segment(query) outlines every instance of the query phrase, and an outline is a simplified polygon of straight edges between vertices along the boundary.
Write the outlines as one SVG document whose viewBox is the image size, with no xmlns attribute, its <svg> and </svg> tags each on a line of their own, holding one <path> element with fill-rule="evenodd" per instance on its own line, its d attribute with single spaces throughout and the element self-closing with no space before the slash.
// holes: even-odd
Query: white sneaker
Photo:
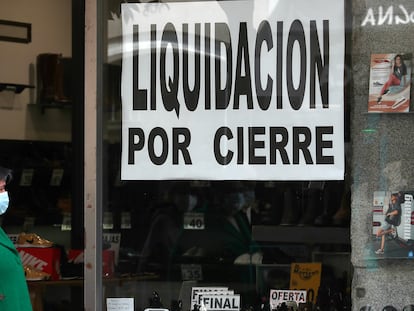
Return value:
<svg viewBox="0 0 414 311">
<path fill-rule="evenodd" d="M 263 256 L 263 254 L 259 252 L 254 253 L 251 257 L 251 263 L 255 265 L 262 264 Z"/>
<path fill-rule="evenodd" d="M 251 254 L 247 253 L 245 253 L 240 255 L 234 260 L 234 264 L 239 265 L 248 265 L 252 263 L 251 260 Z"/>
<path fill-rule="evenodd" d="M 384 250 L 383 249 L 379 249 L 374 252 L 378 255 L 380 255 L 384 254 Z"/>
</svg>

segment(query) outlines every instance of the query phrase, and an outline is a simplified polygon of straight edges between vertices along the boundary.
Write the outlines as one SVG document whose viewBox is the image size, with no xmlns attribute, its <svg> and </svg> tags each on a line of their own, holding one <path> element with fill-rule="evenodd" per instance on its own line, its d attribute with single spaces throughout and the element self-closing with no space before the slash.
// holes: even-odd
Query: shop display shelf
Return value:
<svg viewBox="0 0 414 311">
<path fill-rule="evenodd" d="M 350 230 L 346 227 L 325 227 L 303 226 L 275 226 L 257 225 L 252 228 L 253 239 L 257 241 L 266 242 L 294 243 L 317 244 L 350 244 Z"/>
</svg>

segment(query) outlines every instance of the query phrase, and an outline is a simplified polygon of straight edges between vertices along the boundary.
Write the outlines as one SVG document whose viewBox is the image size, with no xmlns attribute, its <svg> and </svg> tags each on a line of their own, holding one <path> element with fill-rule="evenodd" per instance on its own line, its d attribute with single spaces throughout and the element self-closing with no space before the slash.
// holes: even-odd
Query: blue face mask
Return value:
<svg viewBox="0 0 414 311">
<path fill-rule="evenodd" d="M 9 205 L 9 196 L 7 191 L 3 191 L 5 192 L 0 193 L 0 215 L 4 214 L 6 211 Z"/>
</svg>

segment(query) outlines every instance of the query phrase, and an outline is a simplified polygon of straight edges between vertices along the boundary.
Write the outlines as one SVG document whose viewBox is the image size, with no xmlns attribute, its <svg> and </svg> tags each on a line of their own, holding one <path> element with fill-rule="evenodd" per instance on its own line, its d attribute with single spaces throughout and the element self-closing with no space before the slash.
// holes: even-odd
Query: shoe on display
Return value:
<svg viewBox="0 0 414 311">
<path fill-rule="evenodd" d="M 151 298 L 149 300 L 149 307 L 152 308 L 163 308 L 163 305 L 161 301 L 160 295 L 155 291 L 153 291 Z"/>
<path fill-rule="evenodd" d="M 342 205 L 344 189 L 344 181 L 328 181 L 324 183 L 321 196 L 322 196 L 322 213 L 316 217 L 314 221 L 314 225 L 319 226 L 328 226 L 333 225 L 333 217 L 335 216 L 335 221 L 343 222 L 340 217 L 344 215 L 343 211 L 339 212 L 340 208 Z M 345 220 L 344 226 L 348 222 Z"/>
<path fill-rule="evenodd" d="M 313 304 L 311 302 L 307 302 L 305 303 L 299 303 L 298 308 L 299 311 L 311 311 L 315 308 L 313 308 Z"/>
<path fill-rule="evenodd" d="M 275 225 L 279 224 L 282 216 L 283 204 L 283 191 L 272 182 L 265 182 L 257 185 L 255 193 L 257 202 L 257 204 L 253 205 L 251 209 L 251 223 L 254 225 Z"/>
<path fill-rule="evenodd" d="M 20 247 L 34 247 L 43 248 L 52 247 L 54 243 L 50 241 L 40 237 L 40 236 L 34 233 L 20 233 L 17 240 L 17 246 Z"/>
<path fill-rule="evenodd" d="M 409 304 L 411 305 L 407 305 L 403 307 L 402 311 L 414 311 L 414 304 Z"/>
<path fill-rule="evenodd" d="M 320 214 L 320 210 L 322 205 L 321 195 L 321 191 L 318 189 L 308 189 L 307 192 L 305 207 L 305 210 L 300 219 L 298 224 L 301 225 L 309 225 L 314 224 L 316 217 Z"/>
<path fill-rule="evenodd" d="M 390 305 L 385 306 L 382 310 L 383 311 L 397 311 L 397 310 L 394 306 Z"/>
<path fill-rule="evenodd" d="M 284 193 L 284 196 L 283 215 L 280 222 L 280 225 L 297 225 L 298 221 L 300 217 L 300 198 L 298 192 L 292 189 L 286 189 Z"/>
<path fill-rule="evenodd" d="M 384 250 L 383 249 L 379 249 L 375 251 L 375 254 L 380 255 L 384 254 Z"/>
<path fill-rule="evenodd" d="M 182 311 L 182 306 L 183 304 L 181 300 L 173 300 L 172 299 L 171 304 L 170 310 L 173 311 Z"/>
<path fill-rule="evenodd" d="M 249 264 L 257 265 L 262 264 L 263 259 L 263 255 L 261 252 L 257 252 L 252 254 L 248 253 L 245 253 L 240 255 L 234 260 L 234 264 L 237 265 L 251 265 Z"/>
<path fill-rule="evenodd" d="M 47 280 L 51 278 L 50 274 L 44 272 L 37 269 L 32 266 L 28 265 L 25 265 L 24 268 L 25 277 L 27 281 L 34 281 Z"/>
<path fill-rule="evenodd" d="M 251 255 L 251 262 L 253 265 L 257 265 L 262 264 L 263 258 L 263 254 L 260 252 L 256 252 Z"/>
<path fill-rule="evenodd" d="M 195 246 L 193 247 L 192 247 L 183 253 L 182 256 L 187 257 L 201 257 L 205 256 L 205 252 L 203 248 Z"/>
<path fill-rule="evenodd" d="M 251 254 L 247 253 L 245 253 L 240 255 L 234 260 L 234 264 L 237 265 L 250 265 L 251 263 Z"/>
<path fill-rule="evenodd" d="M 332 222 L 332 216 L 328 215 L 327 213 L 323 213 L 315 218 L 314 225 L 319 226 L 327 226 L 331 224 Z"/>
<path fill-rule="evenodd" d="M 350 191 L 347 191 L 343 196 L 341 200 L 340 206 L 339 208 L 333 216 L 332 218 L 332 222 L 334 226 L 348 226 L 350 222 L 351 216 L 350 203 L 351 195 Z"/>
<path fill-rule="evenodd" d="M 298 309 L 298 303 L 297 305 L 296 301 L 287 301 L 286 304 L 287 310 L 297 311 Z"/>
</svg>

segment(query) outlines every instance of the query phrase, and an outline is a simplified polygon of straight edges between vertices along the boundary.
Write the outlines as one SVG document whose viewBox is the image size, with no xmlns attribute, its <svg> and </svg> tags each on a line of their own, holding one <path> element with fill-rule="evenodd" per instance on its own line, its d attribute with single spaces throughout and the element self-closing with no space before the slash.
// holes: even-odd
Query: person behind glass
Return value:
<svg viewBox="0 0 414 311">
<path fill-rule="evenodd" d="M 19 254 L 10 239 L 5 233 L 1 227 L 0 230 L 0 311 L 28 311 L 32 310 L 28 287 L 25 277 L 24 271 Z M 5 186 L 12 180 L 12 170 L 0 166 L 0 215 L 4 214 L 9 206 L 9 196 Z"/>
<path fill-rule="evenodd" d="M 389 90 L 390 87 L 400 85 L 402 79 L 404 79 L 404 85 L 405 83 L 405 77 L 407 73 L 407 68 L 405 64 L 401 54 L 397 54 L 394 58 L 393 64 L 392 71 L 388 79 L 383 86 L 381 90 L 380 95 L 377 100 L 378 103 L 381 102 L 382 98 L 383 95 L 388 94 Z"/>
<path fill-rule="evenodd" d="M 393 232 L 397 229 L 393 226 L 398 226 L 401 221 L 401 212 L 400 195 L 397 193 L 393 193 L 391 196 L 391 201 L 388 208 L 385 217 L 384 225 L 379 229 L 377 233 L 377 237 L 381 237 L 381 244 L 379 249 L 375 253 L 379 255 L 385 254 L 384 253 L 385 239 L 385 235 Z"/>
</svg>

